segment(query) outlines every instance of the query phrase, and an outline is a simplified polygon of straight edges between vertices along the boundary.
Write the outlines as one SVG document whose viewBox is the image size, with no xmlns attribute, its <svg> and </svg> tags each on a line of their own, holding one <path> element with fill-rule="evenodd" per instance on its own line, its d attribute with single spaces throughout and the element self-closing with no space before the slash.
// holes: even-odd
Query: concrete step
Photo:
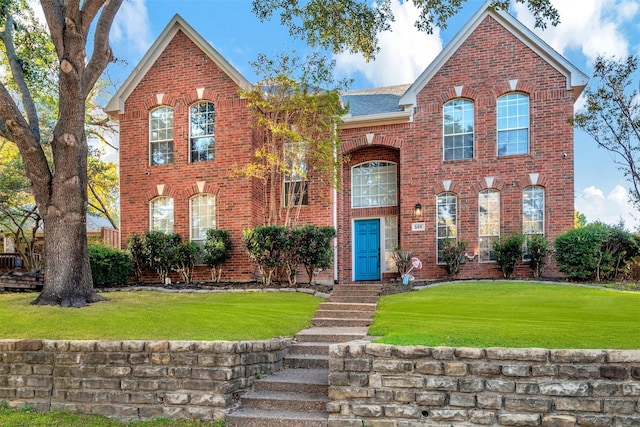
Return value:
<svg viewBox="0 0 640 427">
<path fill-rule="evenodd" d="M 337 296 L 331 295 L 329 302 L 348 303 L 362 303 L 377 304 L 379 297 L 377 296 Z"/>
<path fill-rule="evenodd" d="M 328 355 L 330 343 L 311 343 L 298 343 L 292 344 L 289 348 L 289 355 Z"/>
<path fill-rule="evenodd" d="M 254 382 L 253 391 L 294 392 L 301 392 L 317 394 L 328 394 L 328 369 L 285 369 L 274 374 L 263 378 Z"/>
<path fill-rule="evenodd" d="M 298 411 L 316 411 L 320 412 L 326 410 L 326 405 L 329 399 L 327 395 L 314 394 L 301 392 L 283 392 L 261 391 L 252 391 L 243 395 L 240 400 L 243 408 L 268 409 L 280 409 Z"/>
<path fill-rule="evenodd" d="M 369 319 L 369 320 L 373 318 L 373 311 L 344 310 L 329 310 L 321 309 L 316 311 L 315 318 L 323 318 L 346 319 Z"/>
<path fill-rule="evenodd" d="M 381 285 L 371 284 L 354 284 L 346 285 L 335 285 L 332 290 L 332 292 L 338 291 L 353 290 L 365 291 L 376 292 L 380 293 L 382 288 Z"/>
<path fill-rule="evenodd" d="M 376 290 L 348 289 L 336 289 L 331 292 L 330 296 L 351 295 L 376 296 L 380 296 L 380 289 Z"/>
<path fill-rule="evenodd" d="M 228 422 L 227 427 L 328 427 L 329 412 L 321 411 L 302 411 L 280 410 L 261 409 L 251 408 L 241 408 L 227 417 Z"/>
<path fill-rule="evenodd" d="M 322 302 L 319 306 L 318 310 L 328 310 L 351 311 L 363 311 L 372 313 L 375 312 L 377 304 L 373 303 L 355 303 L 333 302 Z"/>
<path fill-rule="evenodd" d="M 366 337 L 368 329 L 367 327 L 312 327 L 299 332 L 296 336 L 298 342 L 320 342 L 339 343 L 362 339 Z"/>
<path fill-rule="evenodd" d="M 303 369 L 328 369 L 329 365 L 329 355 L 288 355 L 284 360 L 284 368 Z"/>
<path fill-rule="evenodd" d="M 344 318 L 322 318 L 317 316 L 312 320 L 312 325 L 316 327 L 366 327 L 370 325 L 372 321 L 371 319 Z"/>
</svg>

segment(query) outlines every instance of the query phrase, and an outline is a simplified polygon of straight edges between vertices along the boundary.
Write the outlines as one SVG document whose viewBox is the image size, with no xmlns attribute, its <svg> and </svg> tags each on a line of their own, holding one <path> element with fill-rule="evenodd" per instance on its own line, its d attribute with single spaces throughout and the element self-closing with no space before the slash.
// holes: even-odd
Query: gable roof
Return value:
<svg viewBox="0 0 640 427">
<path fill-rule="evenodd" d="M 126 100 L 176 35 L 180 30 L 239 86 L 245 88 L 252 84 L 198 33 L 177 13 L 170 21 L 133 70 L 129 76 L 114 95 L 105 108 L 106 113 L 113 116 L 124 112 L 124 105 Z"/>
<path fill-rule="evenodd" d="M 587 84 L 589 78 L 527 27 L 506 11 L 494 9 L 491 5 L 491 0 L 487 0 L 483 5 L 454 37 L 411 86 L 400 99 L 400 105 L 404 106 L 415 105 L 417 94 L 428 84 L 431 79 L 485 19 L 489 15 L 523 43 L 566 77 L 567 89 L 576 88 L 579 95 Z"/>
</svg>

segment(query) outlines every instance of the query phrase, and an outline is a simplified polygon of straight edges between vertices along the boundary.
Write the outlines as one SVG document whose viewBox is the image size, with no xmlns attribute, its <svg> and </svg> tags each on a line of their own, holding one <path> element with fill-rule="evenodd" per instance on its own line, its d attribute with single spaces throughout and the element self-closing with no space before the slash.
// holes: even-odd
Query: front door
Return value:
<svg viewBox="0 0 640 427">
<path fill-rule="evenodd" d="M 375 280 L 380 280 L 380 219 L 370 219 L 368 220 L 358 220 L 354 222 L 355 236 L 355 270 L 354 277 L 356 281 Z"/>
</svg>

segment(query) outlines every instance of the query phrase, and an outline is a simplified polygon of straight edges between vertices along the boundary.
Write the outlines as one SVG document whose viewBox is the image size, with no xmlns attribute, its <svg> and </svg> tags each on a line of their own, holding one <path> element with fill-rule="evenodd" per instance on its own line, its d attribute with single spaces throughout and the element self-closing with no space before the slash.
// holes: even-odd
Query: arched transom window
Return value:
<svg viewBox="0 0 640 427">
<path fill-rule="evenodd" d="M 359 208 L 389 206 L 393 206 L 397 205 L 397 166 L 395 163 L 380 161 L 376 161 L 361 164 L 352 168 L 352 208 Z"/>
</svg>

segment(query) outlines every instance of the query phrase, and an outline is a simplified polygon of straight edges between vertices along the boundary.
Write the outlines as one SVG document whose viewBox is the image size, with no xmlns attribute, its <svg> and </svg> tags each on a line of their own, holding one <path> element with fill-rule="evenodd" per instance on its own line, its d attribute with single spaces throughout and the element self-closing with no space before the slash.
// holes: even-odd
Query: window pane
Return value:
<svg viewBox="0 0 640 427">
<path fill-rule="evenodd" d="M 385 219 L 385 271 L 389 272 L 393 272 L 397 271 L 397 267 L 393 259 L 394 250 L 398 245 L 398 223 L 397 216 L 386 216 Z"/>
<path fill-rule="evenodd" d="M 525 154 L 529 152 L 529 98 L 525 95 L 513 93 L 504 96 L 498 99 L 497 111 L 498 141 L 498 156 L 520 154 Z"/>
<path fill-rule="evenodd" d="M 473 157 L 473 143 L 474 121 L 473 103 L 465 100 L 454 100 L 444 105 L 443 124 L 443 156 L 444 160 L 453 160 L 464 159 Z"/>
<path fill-rule="evenodd" d="M 392 206 L 397 205 L 397 164 L 386 162 L 371 162 L 357 166 L 352 169 L 352 207 L 356 208 L 361 207 Z"/>
<path fill-rule="evenodd" d="M 444 193 L 437 196 L 436 212 L 437 263 L 442 262 L 442 251 L 445 239 L 457 239 L 457 196 L 453 193 Z"/>
<path fill-rule="evenodd" d="M 150 130 L 149 136 L 150 140 L 150 161 L 151 165 L 160 165 L 173 163 L 174 159 L 173 154 L 173 109 L 166 107 L 161 107 L 150 112 L 149 118 Z"/>
<path fill-rule="evenodd" d="M 537 187 L 527 187 L 523 193 L 523 234 L 544 234 L 544 191 L 541 187 Z"/>
<path fill-rule="evenodd" d="M 493 253 L 493 243 L 498 240 L 500 233 L 500 203 L 498 190 L 484 190 L 479 193 L 479 261 L 490 261 L 495 260 Z"/>
<path fill-rule="evenodd" d="M 190 202 L 191 210 L 191 241 L 204 241 L 206 237 L 206 233 L 208 229 L 216 228 L 215 215 L 215 197 L 207 194 L 203 194 L 192 197 Z"/>
<path fill-rule="evenodd" d="M 174 224 L 174 210 L 173 206 L 174 202 L 172 198 L 166 197 L 159 197 L 151 201 L 150 229 L 167 233 L 173 232 Z"/>
<path fill-rule="evenodd" d="M 214 104 L 210 102 L 200 102 L 190 106 L 190 161 L 193 162 L 214 160 L 214 127 L 215 121 Z"/>
</svg>

